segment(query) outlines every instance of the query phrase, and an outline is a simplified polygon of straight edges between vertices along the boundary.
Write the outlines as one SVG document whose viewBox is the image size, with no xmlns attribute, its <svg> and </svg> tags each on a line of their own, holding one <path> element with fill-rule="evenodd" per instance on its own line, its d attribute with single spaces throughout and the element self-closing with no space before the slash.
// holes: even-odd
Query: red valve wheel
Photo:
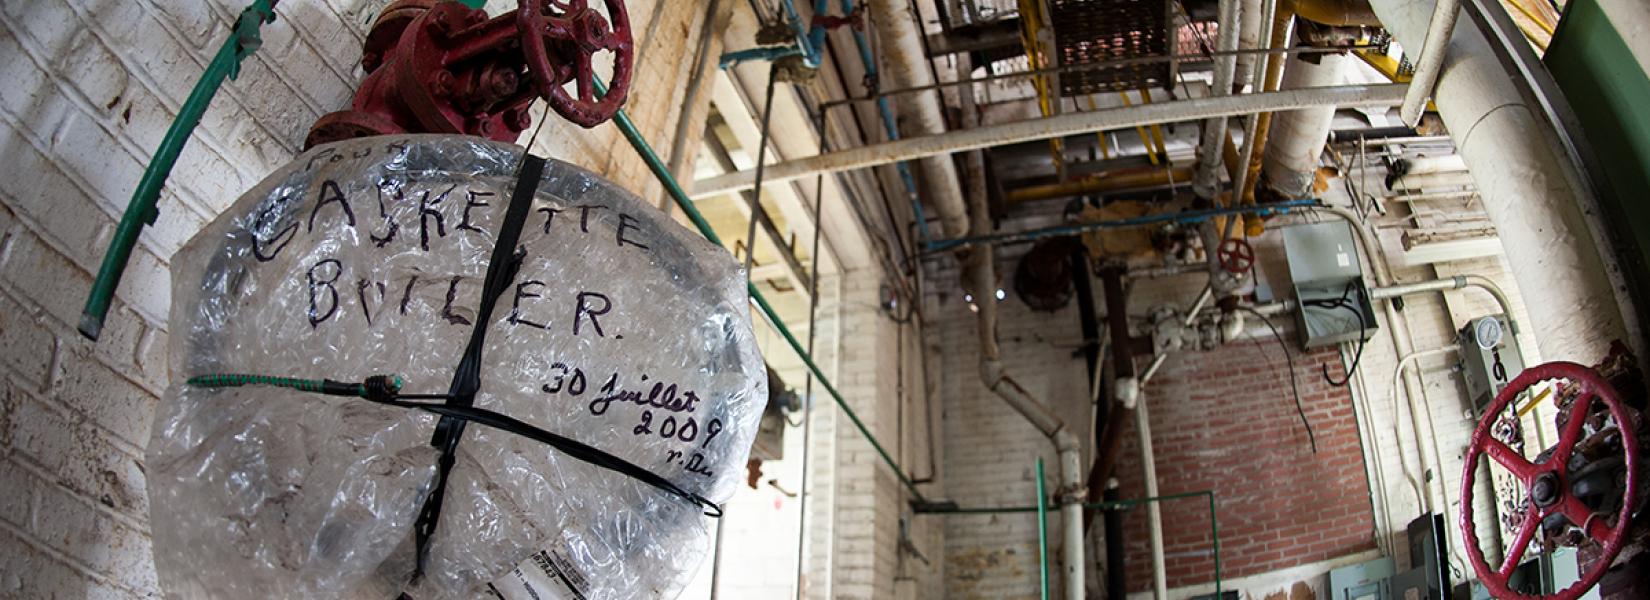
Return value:
<svg viewBox="0 0 1650 600">
<path fill-rule="evenodd" d="M 1227 238 L 1219 245 L 1217 255 L 1219 262 L 1223 269 L 1230 273 L 1241 274 L 1248 271 L 1253 264 L 1255 256 L 1252 246 L 1242 239 L 1238 238 Z"/>
<path fill-rule="evenodd" d="M 1524 370 L 1498 394 L 1473 434 L 1464 461 L 1459 524 L 1466 550 L 1476 573 L 1493 597 L 1505 599 L 1575 600 L 1599 582 L 1626 543 L 1637 485 L 1637 448 L 1630 415 L 1610 384 L 1588 367 L 1568 362 L 1551 362 Z M 1577 497 L 1569 493 L 1569 464 L 1580 440 L 1594 400 L 1604 403 L 1617 426 L 1625 456 L 1625 491 L 1613 524 L 1595 514 Z M 1529 596 L 1509 589 L 1509 580 L 1546 518 L 1560 514 L 1603 549 L 1593 564 L 1574 584 L 1550 596 Z M 1519 393 L 1541 381 L 1563 379 L 1579 389 L 1558 442 L 1547 459 L 1533 463 L 1490 434 L 1495 423 Z M 1525 516 L 1501 566 L 1493 568 L 1486 563 L 1478 541 L 1473 513 L 1474 482 L 1479 456 L 1486 456 L 1506 469 L 1521 482 L 1527 494 Z"/>
<path fill-rule="evenodd" d="M 625 102 L 632 74 L 633 50 L 631 30 L 623 0 L 604 0 L 613 23 L 587 5 L 587 0 L 519 0 L 517 24 L 529 72 L 536 90 L 560 116 L 588 129 L 612 118 Z M 595 93 L 593 59 L 596 53 L 604 51 L 614 53 L 613 73 L 607 94 L 599 100 Z M 552 59 L 551 48 L 558 50 L 557 57 L 573 56 L 573 64 L 568 65 Z M 570 81 L 576 84 L 577 98 L 571 96 L 562 86 Z"/>
</svg>

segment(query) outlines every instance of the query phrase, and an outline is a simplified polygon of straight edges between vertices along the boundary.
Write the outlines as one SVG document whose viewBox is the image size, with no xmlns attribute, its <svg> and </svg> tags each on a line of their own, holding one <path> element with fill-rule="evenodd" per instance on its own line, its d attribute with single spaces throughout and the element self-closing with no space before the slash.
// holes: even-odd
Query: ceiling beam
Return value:
<svg viewBox="0 0 1650 600">
<path fill-rule="evenodd" d="M 753 218 L 753 208 L 759 231 L 773 247 L 786 269 L 785 274 L 803 295 L 811 297 L 811 277 L 807 269 L 796 256 L 784 233 L 780 231 L 765 209 L 757 200 L 753 190 L 742 190 L 738 192 L 739 200 L 734 203 L 745 219 Z M 737 170 L 734 160 L 715 132 L 707 129 L 704 138 L 704 149 L 724 172 L 732 172 Z M 754 254 L 754 240 L 747 240 L 746 252 Z"/>
</svg>

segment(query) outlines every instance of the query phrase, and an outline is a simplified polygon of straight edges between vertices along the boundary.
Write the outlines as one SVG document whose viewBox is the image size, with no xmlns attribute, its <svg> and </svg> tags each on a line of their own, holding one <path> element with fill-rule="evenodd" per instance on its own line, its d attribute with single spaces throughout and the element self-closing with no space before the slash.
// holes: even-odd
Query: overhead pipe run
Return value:
<svg viewBox="0 0 1650 600">
<path fill-rule="evenodd" d="M 780 183 L 819 174 L 858 169 L 956 152 L 1150 124 L 1201 120 L 1220 115 L 1230 116 L 1265 111 L 1291 110 L 1316 106 L 1336 106 L 1348 108 L 1398 106 L 1408 86 L 1401 84 L 1378 84 L 1280 91 L 1220 97 L 1200 98 L 1115 108 L 1006 123 L 863 146 L 769 165 L 764 174 L 764 183 Z M 692 193 L 693 198 L 704 198 L 750 188 L 754 180 L 754 170 L 748 169 L 695 181 Z"/>
<path fill-rule="evenodd" d="M 887 70 L 883 73 L 894 85 L 908 87 L 929 86 L 935 82 L 922 44 L 923 32 L 908 0 L 873 0 L 869 3 Z M 967 208 L 955 166 L 947 152 L 920 156 L 919 166 L 929 193 L 925 195 L 938 213 L 943 234 L 951 237 L 968 231 Z M 946 128 L 941 99 L 936 90 L 899 96 L 895 103 L 909 130 L 925 135 L 945 135 Z M 778 183 L 778 168 L 787 163 L 780 163 L 772 168 L 766 178 Z"/>
<path fill-rule="evenodd" d="M 1082 506 L 1085 492 L 1081 472 L 1081 443 L 1075 434 L 1042 402 L 1036 399 L 1007 372 L 1002 364 L 996 333 L 997 317 L 997 303 L 990 300 L 992 291 L 996 286 L 993 246 L 983 245 L 973 250 L 967 260 L 967 274 L 974 294 L 983 300 L 977 303 L 978 331 L 981 352 L 980 373 L 982 383 L 1052 441 L 1058 454 L 1060 485 L 1057 491 L 1061 508 L 1065 548 L 1063 566 L 1066 597 L 1075 600 L 1084 598 L 1084 548 L 1082 530 Z M 989 226 L 989 217 L 984 205 L 983 194 L 976 194 L 974 223 Z"/>
<path fill-rule="evenodd" d="M 1272 117 L 1273 138 L 1262 159 L 1263 178 L 1270 189 L 1285 197 L 1308 197 L 1330 132 L 1336 108 L 1325 106 L 1281 112 Z M 1281 82 L 1283 90 L 1333 86 L 1341 83 L 1348 56 L 1335 54 L 1290 57 Z"/>
<path fill-rule="evenodd" d="M 1200 199 L 1213 203 L 1219 191 L 1219 170 L 1222 164 L 1221 146 L 1227 132 L 1228 116 L 1222 115 L 1205 120 L 1202 127 L 1199 160 L 1192 186 L 1194 194 Z M 1223 52 L 1235 51 L 1240 40 L 1240 0 L 1218 0 L 1219 26 L 1216 50 Z M 1234 55 L 1222 55 L 1215 60 L 1213 81 L 1211 96 L 1231 96 L 1237 57 Z"/>
<path fill-rule="evenodd" d="M 1643 356 L 1643 339 L 1630 336 L 1624 320 L 1626 293 L 1615 290 L 1609 274 L 1620 271 L 1614 257 L 1600 251 L 1582 204 L 1592 205 L 1592 198 L 1584 198 L 1566 170 L 1566 157 L 1558 155 L 1540 132 L 1551 127 L 1527 101 L 1474 21 L 1458 22 L 1443 55 L 1433 99 L 1460 155 L 1472 173 L 1485 209 L 1499 234 L 1510 269 L 1522 293 L 1532 320 L 1542 325 L 1532 331 L 1543 356 L 1590 362 L 1606 355 L 1611 341 L 1626 340 Z M 1402 46 L 1423 49 L 1435 4 L 1423 0 L 1371 0 L 1372 9 Z"/>
</svg>

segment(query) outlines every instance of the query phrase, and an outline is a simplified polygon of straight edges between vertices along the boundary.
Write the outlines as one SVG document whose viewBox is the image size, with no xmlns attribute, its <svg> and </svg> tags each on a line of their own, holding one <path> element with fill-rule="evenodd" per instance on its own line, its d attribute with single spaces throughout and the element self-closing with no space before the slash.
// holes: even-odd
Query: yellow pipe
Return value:
<svg viewBox="0 0 1650 600">
<path fill-rule="evenodd" d="M 1331 26 L 1377 26 L 1379 22 L 1366 0 L 1281 0 L 1277 7 L 1269 47 L 1275 50 L 1283 50 L 1287 48 L 1291 31 L 1290 23 L 1296 17 Z M 1240 196 L 1243 203 L 1253 205 L 1273 113 L 1267 112 L 1257 115 L 1256 132 L 1244 187 Z M 1282 55 L 1268 55 L 1261 91 L 1278 91 L 1285 60 Z M 1264 234 L 1264 225 L 1260 216 L 1251 214 L 1244 217 L 1246 233 L 1252 237 Z"/>
<path fill-rule="evenodd" d="M 1015 203 L 1099 193 L 1105 193 L 1137 188 L 1162 186 L 1189 180 L 1193 172 L 1192 166 L 1184 165 L 1166 169 L 1126 172 L 1115 174 L 1104 173 L 1082 179 L 1059 183 L 1030 186 L 1009 190 L 1004 193 L 1004 201 Z"/>
<path fill-rule="evenodd" d="M 1160 125 L 1154 123 L 1150 125 L 1150 131 L 1155 144 L 1157 153 L 1163 158 L 1164 162 L 1168 161 L 1164 137 Z M 1139 89 L 1141 95 L 1143 104 L 1151 104 L 1152 102 L 1149 91 L 1145 86 Z"/>
<path fill-rule="evenodd" d="M 1101 130 L 1096 132 L 1103 158 L 1109 160 L 1111 156 L 1109 145 L 1108 132 Z M 1086 95 L 1087 101 L 1090 111 L 1098 110 L 1097 103 L 1093 93 Z"/>
<path fill-rule="evenodd" d="M 1161 164 L 1155 151 L 1153 142 L 1145 127 L 1136 125 L 1135 129 L 1141 140 L 1150 163 L 1155 166 Z M 1118 91 L 1119 94 L 1125 107 L 1132 106 L 1132 103 L 1127 91 Z"/>
<path fill-rule="evenodd" d="M 1019 0 L 1018 4 L 1021 26 L 1021 38 L 1028 62 L 1028 68 L 1035 71 L 1043 67 L 1042 45 L 1037 36 L 1037 32 L 1047 21 L 1044 17 L 1041 0 Z M 1033 77 L 1032 82 L 1038 98 L 1038 104 L 1041 115 L 1046 118 L 1054 115 L 1052 83 L 1046 74 Z M 1049 140 L 1051 156 L 1057 173 L 1063 176 L 1065 172 L 1064 147 L 1062 138 L 1054 138 Z"/>
<path fill-rule="evenodd" d="M 1366 0 L 1285 0 L 1279 3 L 1279 11 L 1283 10 L 1285 4 L 1290 5 L 1290 10 L 1297 16 L 1320 24 L 1338 27 L 1361 26 L 1380 26 L 1379 20 Z"/>
</svg>

